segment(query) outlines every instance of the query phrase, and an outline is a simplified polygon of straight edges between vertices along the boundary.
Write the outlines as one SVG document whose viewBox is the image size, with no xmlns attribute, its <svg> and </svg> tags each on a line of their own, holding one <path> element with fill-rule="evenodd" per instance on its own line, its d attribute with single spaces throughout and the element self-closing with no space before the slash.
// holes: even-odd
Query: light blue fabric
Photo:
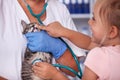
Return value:
<svg viewBox="0 0 120 80">
<path fill-rule="evenodd" d="M 58 38 L 54 38 L 50 36 L 44 31 L 39 31 L 41 32 L 34 32 L 25 34 L 26 37 L 28 41 L 28 45 L 27 45 L 29 49 L 33 52 L 48 52 L 52 53 L 53 57 L 56 59 L 57 59 L 62 55 L 63 55 L 67 48 L 66 44 L 63 42 Z"/>
</svg>

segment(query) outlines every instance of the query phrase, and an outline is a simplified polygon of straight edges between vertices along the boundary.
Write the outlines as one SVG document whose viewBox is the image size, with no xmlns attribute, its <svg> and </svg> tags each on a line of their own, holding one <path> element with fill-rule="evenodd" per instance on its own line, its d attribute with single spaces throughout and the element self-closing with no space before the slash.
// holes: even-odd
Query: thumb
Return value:
<svg viewBox="0 0 120 80">
<path fill-rule="evenodd" d="M 47 27 L 45 26 L 38 26 L 38 29 L 47 31 Z"/>
<path fill-rule="evenodd" d="M 38 67 L 42 66 L 42 62 L 37 62 L 36 61 L 35 66 L 40 66 Z"/>
</svg>

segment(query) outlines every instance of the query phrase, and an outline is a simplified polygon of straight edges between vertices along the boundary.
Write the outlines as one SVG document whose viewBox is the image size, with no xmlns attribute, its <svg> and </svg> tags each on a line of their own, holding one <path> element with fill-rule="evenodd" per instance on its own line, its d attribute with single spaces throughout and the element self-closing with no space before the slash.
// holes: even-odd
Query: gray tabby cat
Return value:
<svg viewBox="0 0 120 80">
<path fill-rule="evenodd" d="M 34 63 L 35 62 L 39 61 L 51 63 L 51 58 L 52 58 L 50 54 L 49 53 L 41 52 L 37 52 L 33 53 L 27 48 L 25 53 L 25 57 L 23 62 L 22 63 L 22 75 L 21 73 L 22 80 L 44 80 L 40 78 L 39 78 L 36 76 L 34 74 L 31 68 L 32 68 L 32 66 Z M 23 34 L 27 33 L 28 32 L 34 32 L 39 30 L 34 26 L 38 23 L 31 23 L 27 24 L 26 22 L 22 20 L 21 23 L 23 27 Z"/>
</svg>

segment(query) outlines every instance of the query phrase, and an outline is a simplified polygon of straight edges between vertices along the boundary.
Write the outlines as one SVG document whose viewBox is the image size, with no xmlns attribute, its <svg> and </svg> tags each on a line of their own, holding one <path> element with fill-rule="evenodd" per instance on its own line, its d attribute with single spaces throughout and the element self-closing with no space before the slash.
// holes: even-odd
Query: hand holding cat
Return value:
<svg viewBox="0 0 120 80">
<path fill-rule="evenodd" d="M 48 52 L 52 53 L 53 57 L 56 59 L 57 59 L 61 56 L 63 55 L 67 48 L 66 44 L 63 42 L 58 38 L 54 38 L 48 35 L 47 32 L 43 31 L 38 32 L 26 33 L 25 35 L 28 41 L 28 44 L 27 45 L 29 49 L 33 52 Z"/>
</svg>

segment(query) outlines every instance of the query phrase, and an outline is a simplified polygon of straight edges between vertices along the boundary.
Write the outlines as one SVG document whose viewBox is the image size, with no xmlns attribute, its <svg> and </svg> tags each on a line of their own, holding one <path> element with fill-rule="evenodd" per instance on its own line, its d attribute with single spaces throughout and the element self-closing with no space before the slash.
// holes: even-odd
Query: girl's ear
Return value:
<svg viewBox="0 0 120 80">
<path fill-rule="evenodd" d="M 118 30 L 119 29 L 115 26 L 112 26 L 110 31 L 110 35 L 109 38 L 112 39 L 117 37 L 119 33 Z"/>
</svg>

